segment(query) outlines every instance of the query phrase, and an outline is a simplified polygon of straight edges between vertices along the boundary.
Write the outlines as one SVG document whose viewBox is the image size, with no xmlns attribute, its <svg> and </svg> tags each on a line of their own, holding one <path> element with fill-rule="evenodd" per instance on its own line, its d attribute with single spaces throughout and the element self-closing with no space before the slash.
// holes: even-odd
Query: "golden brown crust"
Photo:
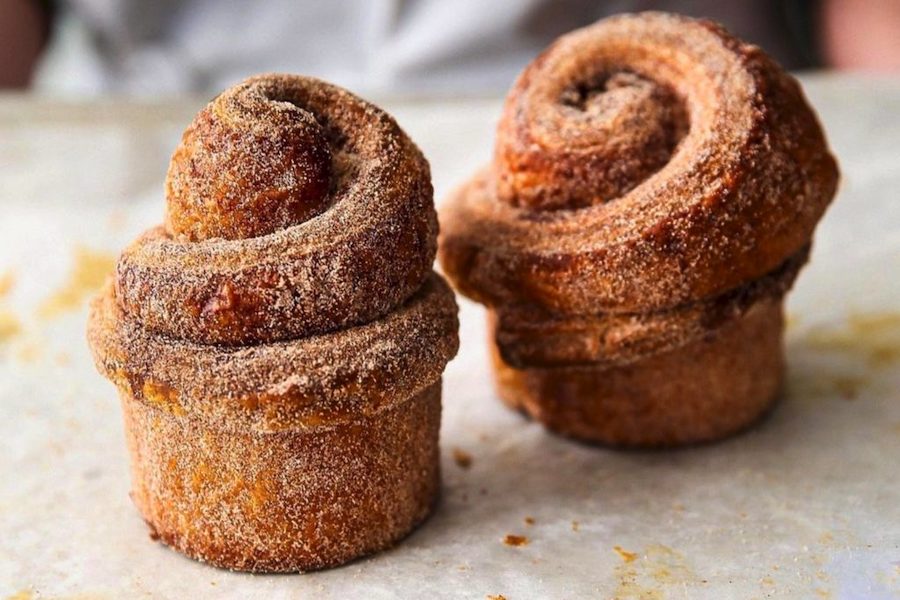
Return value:
<svg viewBox="0 0 900 600">
<path fill-rule="evenodd" d="M 525 302 L 566 314 L 660 310 L 714 296 L 769 273 L 808 243 L 814 227 L 834 194 L 838 173 L 818 124 L 797 83 L 757 48 L 743 44 L 712 24 L 672 15 L 645 13 L 612 18 L 562 37 L 524 71 L 509 94 L 498 132 L 495 164 L 454 193 L 442 213 L 441 258 L 445 271 L 466 295 L 492 305 Z M 587 104 L 573 106 L 569 98 L 573 92 L 588 97 Z M 640 152 L 643 143 L 651 144 L 646 156 Z M 670 155 L 667 150 L 686 128 Z"/>
<path fill-rule="evenodd" d="M 179 417 L 121 393 L 132 471 L 133 499 L 155 537 L 189 556 L 220 567 L 252 572 L 295 572 L 331 567 L 388 547 L 399 541 L 428 516 L 439 492 L 439 466 L 440 380 L 412 397 L 376 416 L 359 416 L 335 427 L 316 430 L 267 433 L 222 430 L 210 421 L 195 416 Z"/>
<path fill-rule="evenodd" d="M 781 300 L 771 299 L 757 304 L 744 315 L 685 345 L 628 365 L 608 366 L 602 364 L 585 366 L 517 369 L 505 363 L 492 342 L 491 347 L 498 395 L 508 406 L 523 411 L 557 433 L 594 443 L 626 447 L 668 447 L 716 440 L 744 429 L 764 415 L 777 398 L 783 376 L 783 361 Z"/>
<path fill-rule="evenodd" d="M 363 415 L 372 415 L 412 396 L 437 379 L 457 349 L 457 309 L 451 289 L 434 273 L 407 303 L 380 319 L 355 327 L 319 335 L 245 347 L 225 347 L 171 339 L 147 330 L 137 318 L 124 312 L 118 305 L 111 284 L 93 301 L 87 336 L 99 370 L 128 396 L 171 413 L 217 420 L 218 427 L 266 433 L 291 429 L 309 430 L 332 426 Z"/>
<path fill-rule="evenodd" d="M 276 78 L 254 78 L 238 85 L 221 94 L 200 112 L 185 132 L 171 159 L 166 184 L 167 211 L 166 220 L 167 231 L 177 237 L 197 241 L 213 238 L 240 239 L 260 236 L 303 222 L 325 209 L 332 172 L 332 153 L 325 131 L 313 114 L 299 105 L 300 96 L 289 94 L 284 98 L 284 87 Z"/>
<path fill-rule="evenodd" d="M 814 227 L 834 195 L 838 173 L 820 127 L 797 82 L 756 47 L 742 43 L 715 24 L 660 12 L 617 16 L 561 37 L 524 70 L 508 95 L 498 128 L 494 162 L 452 193 L 441 214 L 440 262 L 459 291 L 488 306 L 493 319 L 491 344 L 501 397 L 566 435 L 613 444 L 653 446 L 707 440 L 733 433 L 753 420 L 771 403 L 780 375 L 780 304 L 807 257 Z"/>
<path fill-rule="evenodd" d="M 148 230 L 121 255 L 116 273 L 92 304 L 87 336 L 98 369 L 120 389 L 132 462 L 133 498 L 158 539 L 191 556 L 230 569 L 277 572 L 316 569 L 340 564 L 396 543 L 429 514 L 439 488 L 440 378 L 457 349 L 457 309 L 451 289 L 432 269 L 437 231 L 429 169 L 424 157 L 388 115 L 346 91 L 310 78 L 276 75 L 253 78 L 223 93 L 197 116 L 175 153 L 167 182 L 168 226 Z"/>
<path fill-rule="evenodd" d="M 638 313 L 604 313 L 574 316 L 557 314 L 527 305 L 508 305 L 494 308 L 494 340 L 505 363 L 517 368 L 588 365 L 598 368 L 606 366 L 627 365 L 688 344 L 714 332 L 724 325 L 742 316 L 761 302 L 778 301 L 787 293 L 808 257 L 808 248 L 804 248 L 772 273 L 715 298 L 679 306 L 669 310 Z"/>
</svg>

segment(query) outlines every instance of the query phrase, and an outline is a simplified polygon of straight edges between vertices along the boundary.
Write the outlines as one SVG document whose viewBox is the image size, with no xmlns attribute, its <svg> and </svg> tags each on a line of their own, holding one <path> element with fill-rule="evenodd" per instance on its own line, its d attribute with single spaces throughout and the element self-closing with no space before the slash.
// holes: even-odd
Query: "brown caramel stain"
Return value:
<svg viewBox="0 0 900 600">
<path fill-rule="evenodd" d="M 471 468 L 473 461 L 472 455 L 465 451 L 455 446 L 452 451 L 452 457 L 457 466 L 463 469 L 467 469 Z"/>
<path fill-rule="evenodd" d="M 632 562 L 638 558 L 638 553 L 630 552 L 624 549 L 620 546 L 616 545 L 613 549 L 622 559 L 626 563 Z"/>
<path fill-rule="evenodd" d="M 62 286 L 43 301 L 37 309 L 38 316 L 43 319 L 51 319 L 71 311 L 77 310 L 88 297 L 101 288 L 107 277 L 113 271 L 115 264 L 115 257 L 111 254 L 92 250 L 79 246 L 74 249 L 74 264 L 67 280 Z"/>
<path fill-rule="evenodd" d="M 6 271 L 0 274 L 0 298 L 2 298 L 9 294 L 13 288 L 15 281 L 15 277 L 12 271 Z"/>
<path fill-rule="evenodd" d="M 850 401 L 855 400 L 863 389 L 870 383 L 869 378 L 861 374 L 821 371 L 817 371 L 811 374 L 790 372 L 789 388 L 793 396 L 810 399 L 817 398 L 838 396 L 842 399 Z"/>
<path fill-rule="evenodd" d="M 58 596 L 48 596 L 44 594 L 35 595 L 35 592 L 29 589 L 25 589 L 5 597 L 5 600 L 36 600 L 40 599 L 47 600 L 100 600 L 105 597 L 103 596 L 92 594 L 81 594 Z"/>
<path fill-rule="evenodd" d="M 529 544 L 529 539 L 525 536 L 516 535 L 512 534 L 507 534 L 503 539 L 503 543 L 509 546 L 518 547 L 525 546 Z"/>
<path fill-rule="evenodd" d="M 22 330 L 21 323 L 17 317 L 10 311 L 4 309 L 0 309 L 0 345 L 11 340 L 20 334 Z"/>
<path fill-rule="evenodd" d="M 900 312 L 874 312 L 870 313 L 850 314 L 839 327 L 820 327 L 811 329 L 801 340 L 807 347 L 820 352 L 861 357 L 871 367 L 875 368 L 889 366 L 900 360 Z"/>
<path fill-rule="evenodd" d="M 877 382 L 879 372 L 900 362 L 900 311 L 849 314 L 841 324 L 815 327 L 798 336 L 797 342 L 805 350 L 832 360 L 839 360 L 840 368 L 832 368 L 807 374 L 792 373 L 791 390 L 800 397 L 815 397 L 836 395 L 849 401 L 858 397 L 862 390 Z"/>
<path fill-rule="evenodd" d="M 618 584 L 613 596 L 618 599 L 659 600 L 668 596 L 667 592 L 673 587 L 683 591 L 687 586 L 703 583 L 688 566 L 681 554 L 663 545 L 653 544 L 648 546 L 641 552 L 627 552 L 617 546 L 613 549 L 623 558 L 622 563 L 616 567 L 614 571 Z"/>
<path fill-rule="evenodd" d="M 533 526 L 536 522 L 534 518 L 527 515 L 524 519 L 525 524 L 531 526 Z"/>
<path fill-rule="evenodd" d="M 0 344 L 10 341 L 22 332 L 22 325 L 19 319 L 11 310 L 0 307 Z M 7 295 L 12 288 L 14 281 L 11 270 L 0 274 L 0 299 Z"/>
</svg>

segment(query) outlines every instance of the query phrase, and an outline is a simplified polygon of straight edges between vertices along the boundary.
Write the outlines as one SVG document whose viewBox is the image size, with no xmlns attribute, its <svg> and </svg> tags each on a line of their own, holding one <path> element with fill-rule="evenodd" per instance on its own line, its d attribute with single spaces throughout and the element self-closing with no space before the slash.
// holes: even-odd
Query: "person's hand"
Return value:
<svg viewBox="0 0 900 600">
<path fill-rule="evenodd" d="M 28 85 L 47 36 L 46 15 L 43 5 L 35 0 L 0 0 L 0 89 L 24 87 Z"/>
</svg>

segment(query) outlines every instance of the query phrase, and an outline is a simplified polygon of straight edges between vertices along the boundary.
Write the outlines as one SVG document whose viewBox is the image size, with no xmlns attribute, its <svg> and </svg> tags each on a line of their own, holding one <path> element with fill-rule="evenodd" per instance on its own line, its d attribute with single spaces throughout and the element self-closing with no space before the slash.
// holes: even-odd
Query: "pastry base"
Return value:
<svg viewBox="0 0 900 600">
<path fill-rule="evenodd" d="M 782 302 L 779 298 L 760 301 L 740 317 L 724 324 L 704 337 L 679 348 L 651 356 L 623 366 L 601 367 L 582 366 L 516 369 L 504 362 L 494 341 L 494 315 L 489 315 L 490 343 L 496 387 L 504 403 L 534 418 L 556 433 L 589 442 L 622 447 L 669 447 L 717 440 L 738 432 L 756 422 L 771 407 L 779 393 L 784 367 L 782 340 L 783 328 Z"/>
<path fill-rule="evenodd" d="M 152 536 L 192 558 L 228 569 L 257 572 L 298 572 L 335 566 L 388 547 L 407 535 L 429 515 L 437 497 L 440 479 L 438 437 L 441 408 L 441 384 L 439 380 L 415 396 L 372 415 L 333 426 L 268 433 L 227 429 L 190 415 L 179 415 L 135 400 L 128 393 L 121 393 L 132 472 L 132 498 L 151 529 Z"/>
</svg>

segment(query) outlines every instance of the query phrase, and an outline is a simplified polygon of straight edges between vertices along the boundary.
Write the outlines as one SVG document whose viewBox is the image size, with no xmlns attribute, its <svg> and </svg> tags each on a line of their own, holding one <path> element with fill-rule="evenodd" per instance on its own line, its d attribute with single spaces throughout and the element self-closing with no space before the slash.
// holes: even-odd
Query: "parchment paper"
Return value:
<svg viewBox="0 0 900 600">
<path fill-rule="evenodd" d="M 85 301 L 111 257 L 141 230 L 162 220 L 162 185 L 168 156 L 200 101 L 150 106 L 124 103 L 68 104 L 0 98 L 0 471 L 0 598 L 483 598 L 493 594 L 509 598 L 900 598 L 900 119 L 900 83 L 830 76 L 805 81 L 808 93 L 820 113 L 844 171 L 840 196 L 818 231 L 814 255 L 789 300 L 789 380 L 784 398 L 771 417 L 750 432 L 722 443 L 669 452 L 623 452 L 584 446 L 555 437 L 498 404 L 488 380 L 482 309 L 461 299 L 462 349 L 444 377 L 443 498 L 435 517 L 394 550 L 329 571 L 295 576 L 252 576 L 225 572 L 191 561 L 152 541 L 128 497 L 129 480 L 115 388 L 95 373 L 84 342 Z M 381 99 L 431 159 L 438 197 L 489 159 L 500 100 L 413 102 Z M 528 537 L 528 544 L 516 547 L 502 543 L 508 533 Z M 472 456 L 468 469 L 453 460 L 454 449 Z"/>
</svg>

